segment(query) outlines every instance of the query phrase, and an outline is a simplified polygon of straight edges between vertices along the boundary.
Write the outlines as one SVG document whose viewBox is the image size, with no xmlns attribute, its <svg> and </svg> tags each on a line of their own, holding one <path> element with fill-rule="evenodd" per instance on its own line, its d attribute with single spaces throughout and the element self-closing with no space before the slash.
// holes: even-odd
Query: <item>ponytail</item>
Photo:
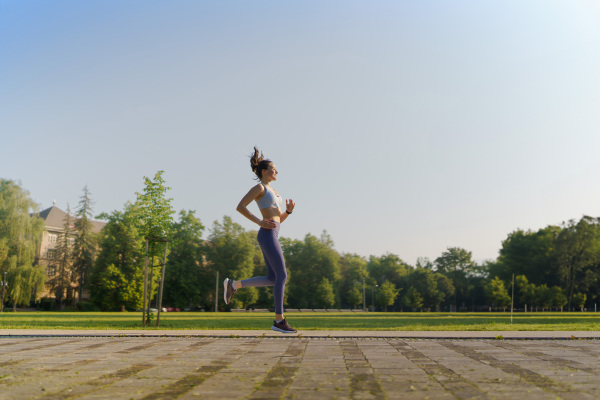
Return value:
<svg viewBox="0 0 600 400">
<path fill-rule="evenodd" d="M 262 179 L 262 171 L 268 168 L 272 161 L 265 159 L 263 153 L 259 151 L 255 145 L 254 149 L 254 153 L 250 157 L 250 162 L 252 170 L 256 175 L 259 180 Z"/>
</svg>

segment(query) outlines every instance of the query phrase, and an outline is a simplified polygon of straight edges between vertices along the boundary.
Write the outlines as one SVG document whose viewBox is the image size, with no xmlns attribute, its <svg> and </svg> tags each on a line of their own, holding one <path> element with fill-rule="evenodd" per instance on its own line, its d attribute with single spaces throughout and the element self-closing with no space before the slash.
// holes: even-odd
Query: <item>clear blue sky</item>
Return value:
<svg viewBox="0 0 600 400">
<path fill-rule="evenodd" d="M 56 199 L 59 208 L 76 207 L 84 184 L 91 190 L 97 213 L 119 209 L 143 187 L 143 177 L 164 169 L 175 209 L 194 209 L 206 226 L 228 214 L 248 229 L 258 228 L 234 211 L 237 204 L 253 183 L 247 155 L 257 144 L 280 170 L 277 191 L 297 202 L 296 212 L 283 226 L 282 235 L 293 238 L 329 231 L 339 252 L 380 255 L 390 251 L 412 264 L 420 256 L 436 259 L 448 246 L 470 249 L 477 260 L 496 258 L 502 241 L 514 229 L 536 229 L 585 215 L 600 216 L 600 4 L 596 1 L 323 1 L 301 2 L 259 1 L 0 1 L 0 177 L 18 180 L 44 209 Z"/>
</svg>

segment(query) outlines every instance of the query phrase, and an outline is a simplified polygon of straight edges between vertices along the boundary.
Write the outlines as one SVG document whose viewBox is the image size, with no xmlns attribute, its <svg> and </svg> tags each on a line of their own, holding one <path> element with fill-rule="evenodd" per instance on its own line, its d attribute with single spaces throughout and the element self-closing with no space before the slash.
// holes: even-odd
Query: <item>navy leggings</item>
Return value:
<svg viewBox="0 0 600 400">
<path fill-rule="evenodd" d="M 260 247 L 262 251 L 267 269 L 267 276 L 255 277 L 240 281 L 242 287 L 261 287 L 274 286 L 274 302 L 276 314 L 283 314 L 283 302 L 285 286 L 287 278 L 287 273 L 282 251 L 278 239 L 280 223 L 276 222 L 277 226 L 273 229 L 266 229 L 261 227 L 258 232 L 257 239 Z"/>
</svg>

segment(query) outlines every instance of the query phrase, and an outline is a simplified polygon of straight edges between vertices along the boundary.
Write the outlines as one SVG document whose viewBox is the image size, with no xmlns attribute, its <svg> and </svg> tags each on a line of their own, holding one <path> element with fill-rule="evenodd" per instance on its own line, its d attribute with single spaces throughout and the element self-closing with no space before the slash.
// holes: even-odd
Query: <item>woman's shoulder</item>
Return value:
<svg viewBox="0 0 600 400">
<path fill-rule="evenodd" d="M 259 183 L 252 187 L 250 191 L 255 193 L 260 194 L 264 193 L 266 189 L 264 185 L 261 183 Z"/>
</svg>

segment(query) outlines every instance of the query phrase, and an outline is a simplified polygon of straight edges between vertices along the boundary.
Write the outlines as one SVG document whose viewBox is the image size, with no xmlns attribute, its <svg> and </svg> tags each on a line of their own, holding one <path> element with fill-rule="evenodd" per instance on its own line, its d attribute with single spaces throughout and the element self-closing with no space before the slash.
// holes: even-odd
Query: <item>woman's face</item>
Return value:
<svg viewBox="0 0 600 400">
<path fill-rule="evenodd" d="M 268 169 L 264 170 L 262 174 L 264 179 L 265 177 L 269 182 L 272 181 L 276 181 L 278 172 L 274 164 L 275 163 L 270 163 Z"/>
</svg>

